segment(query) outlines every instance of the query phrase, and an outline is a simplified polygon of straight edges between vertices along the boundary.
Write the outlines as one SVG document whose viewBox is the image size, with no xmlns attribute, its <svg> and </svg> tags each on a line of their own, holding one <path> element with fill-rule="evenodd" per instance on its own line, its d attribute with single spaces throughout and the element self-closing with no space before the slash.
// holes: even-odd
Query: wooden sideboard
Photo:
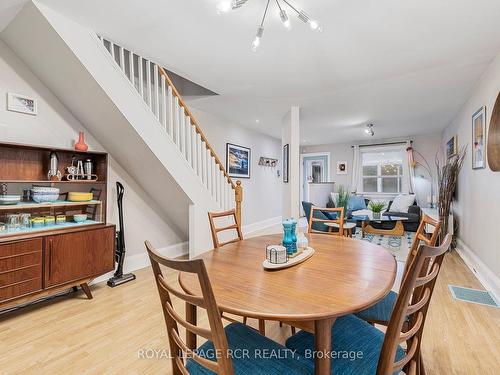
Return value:
<svg viewBox="0 0 500 375">
<path fill-rule="evenodd" d="M 80 152 L 69 149 L 0 143 L 0 183 L 8 186 L 8 194 L 22 195 L 24 190 L 29 189 L 33 186 L 57 187 L 60 191 L 59 199 L 55 202 L 43 203 L 24 201 L 14 205 L 0 205 L 0 222 L 7 222 L 9 215 L 26 214 L 33 218 L 63 215 L 67 218 L 67 222 L 36 227 L 32 224 L 14 229 L 4 226 L 0 233 L 0 311 L 14 306 L 45 297 L 63 290 L 80 286 L 90 300 L 92 296 L 88 283 L 93 279 L 114 270 L 115 242 L 115 225 L 106 224 L 107 154 L 102 152 Z M 65 180 L 53 181 L 48 180 L 49 157 L 52 152 L 57 154 L 61 172 L 77 160 L 91 160 L 95 173 L 98 177 L 97 181 L 80 180 L 72 181 Z M 92 192 L 94 197 L 91 201 L 77 202 L 68 200 L 68 192 Z M 73 216 L 77 214 L 87 214 L 87 219 L 82 223 L 76 223 Z"/>
</svg>

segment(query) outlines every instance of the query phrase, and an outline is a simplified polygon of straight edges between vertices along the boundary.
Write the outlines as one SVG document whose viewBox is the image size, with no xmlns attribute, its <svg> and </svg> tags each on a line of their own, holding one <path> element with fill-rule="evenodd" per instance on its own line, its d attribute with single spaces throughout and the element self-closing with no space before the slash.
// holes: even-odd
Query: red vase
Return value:
<svg viewBox="0 0 500 375">
<path fill-rule="evenodd" d="M 75 145 L 75 150 L 78 151 L 82 151 L 84 152 L 88 150 L 88 146 L 85 142 L 84 136 L 84 132 L 79 132 L 79 137 L 78 141 Z"/>
</svg>

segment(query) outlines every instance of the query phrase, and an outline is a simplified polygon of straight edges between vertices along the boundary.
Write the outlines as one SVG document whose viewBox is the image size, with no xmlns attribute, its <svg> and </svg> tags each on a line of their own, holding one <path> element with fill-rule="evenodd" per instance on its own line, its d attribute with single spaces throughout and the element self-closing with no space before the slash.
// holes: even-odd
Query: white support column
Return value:
<svg viewBox="0 0 500 375">
<path fill-rule="evenodd" d="M 131 57 L 130 63 L 130 67 L 131 81 L 133 86 L 137 89 L 136 87 L 135 70 L 135 56 L 133 52 L 130 52 L 130 59 Z"/>
<path fill-rule="evenodd" d="M 205 167 L 207 181 L 206 186 L 210 193 L 211 190 L 211 183 L 212 185 L 211 176 L 211 157 L 210 150 L 206 148 Z"/>
<path fill-rule="evenodd" d="M 283 184 L 283 218 L 290 218 L 290 217 L 298 219 L 300 215 L 300 149 L 300 121 L 299 117 L 300 113 L 299 107 L 293 106 L 290 111 L 289 114 L 284 117 L 282 125 L 282 146 L 289 144 L 288 145 L 289 154 L 288 167 L 288 182 Z"/>
<path fill-rule="evenodd" d="M 115 48 L 113 47 L 115 47 L 114 43 L 110 42 L 110 51 L 113 59 L 116 64 Z"/>
<path fill-rule="evenodd" d="M 215 157 L 212 156 L 211 159 L 212 160 L 211 167 L 211 176 L 212 184 L 211 193 L 213 198 L 215 199 L 216 195 L 216 185 L 217 187 L 216 178 L 216 168 L 218 168 L 215 158 Z"/>
<path fill-rule="evenodd" d="M 167 103 L 168 111 L 167 117 L 168 115 L 168 134 L 172 137 L 170 138 L 174 139 L 174 103 L 172 87 L 168 85 L 168 99 Z"/>
<path fill-rule="evenodd" d="M 120 67 L 125 75 L 126 75 L 125 57 L 125 55 L 124 48 L 120 46 L 119 49 L 119 51 Z"/>
<path fill-rule="evenodd" d="M 206 161 L 207 163 L 206 156 L 206 144 L 203 140 L 201 143 L 201 151 L 200 149 L 202 156 L 201 164 L 202 168 L 202 180 L 204 185 L 207 186 L 207 174 Z"/>
<path fill-rule="evenodd" d="M 197 134 L 196 151 L 197 156 L 197 160 L 196 165 L 197 163 L 197 170 L 196 168 L 197 174 L 200 178 L 202 181 L 202 169 L 203 171 L 202 164 L 202 150 L 201 145 L 202 147 L 201 141 L 202 143 L 200 134 Z"/>
</svg>

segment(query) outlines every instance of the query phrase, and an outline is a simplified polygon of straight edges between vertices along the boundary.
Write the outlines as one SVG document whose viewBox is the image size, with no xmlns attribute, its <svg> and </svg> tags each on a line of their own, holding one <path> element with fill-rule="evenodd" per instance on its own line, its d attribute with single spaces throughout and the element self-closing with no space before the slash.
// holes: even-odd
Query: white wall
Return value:
<svg viewBox="0 0 500 375">
<path fill-rule="evenodd" d="M 243 190 L 242 217 L 243 230 L 256 229 L 260 223 L 275 220 L 281 216 L 281 178 L 277 177 L 277 172 L 281 167 L 281 142 L 277 139 L 243 127 L 230 121 L 213 115 L 195 108 L 196 102 L 190 103 L 190 108 L 203 130 L 207 138 L 223 163 L 226 163 L 226 143 L 231 143 L 251 148 L 251 156 L 250 179 L 241 179 Z M 258 165 L 260 156 L 280 159 L 277 167 L 267 167 Z"/>
<path fill-rule="evenodd" d="M 300 214 L 300 108 L 296 106 L 292 106 L 289 113 L 282 119 L 282 137 L 281 144 L 282 148 L 287 144 L 289 145 L 288 176 L 288 183 L 282 183 L 283 199 L 283 218 L 299 218 Z"/>
<path fill-rule="evenodd" d="M 487 128 L 489 125 L 494 104 L 500 89 L 500 53 L 495 59 L 475 87 L 468 100 L 452 122 L 445 130 L 443 134 L 443 146 L 445 141 L 457 134 L 459 146 L 467 145 L 467 154 L 464 165 L 459 177 L 458 192 L 458 199 L 454 202 L 453 210 L 460 224 L 459 237 L 461 241 L 458 246 L 464 250 L 472 252 L 469 256 L 476 258 L 476 263 L 482 262 L 482 266 L 486 266 L 492 274 L 496 275 L 497 281 L 500 276 L 500 246 L 498 241 L 499 225 L 498 215 L 500 211 L 500 173 L 491 171 L 488 166 L 484 169 L 472 170 L 471 152 L 472 134 L 472 114 L 482 106 L 486 105 L 487 117 Z"/>
<path fill-rule="evenodd" d="M 337 144 L 314 145 L 301 147 L 301 153 L 327 152 L 331 152 L 330 178 L 337 186 L 342 185 L 346 187 L 351 187 L 353 159 L 353 151 L 351 147 L 352 143 L 339 143 Z M 422 154 L 430 165 L 431 171 L 436 185 L 437 174 L 436 176 L 435 160 L 436 154 L 441 151 L 441 134 L 433 134 L 431 135 L 420 135 L 403 138 L 377 139 L 370 143 L 379 143 L 403 141 L 409 139 L 413 140 L 413 144 L 414 150 Z M 427 206 L 427 198 L 430 194 L 430 181 L 428 173 L 421 167 L 417 166 L 415 171 L 416 179 L 414 182 L 414 189 L 417 196 L 417 203 L 422 206 Z M 336 172 L 337 161 L 347 161 L 347 175 L 338 175 Z M 422 158 L 414 151 L 414 159 L 419 162 L 423 162 Z M 365 141 L 358 144 L 370 144 Z M 434 191 L 437 191 L 435 186 Z"/>
<path fill-rule="evenodd" d="M 92 150 L 103 150 L 100 144 L 86 131 L 84 126 L 69 112 L 51 92 L 1 40 L 0 43 L 0 141 L 45 145 L 57 147 L 73 147 L 74 140 L 77 139 L 78 131 L 82 130 L 86 132 L 86 140 Z M 145 253 L 143 241 L 149 238 L 157 247 L 168 247 L 188 240 L 178 234 L 172 227 L 163 213 L 157 207 L 154 202 L 127 173 L 125 169 L 116 163 L 111 154 L 108 175 L 108 222 L 117 223 L 116 194 L 115 183 L 118 179 L 125 185 L 124 205 L 127 249 L 130 255 Z M 6 110 L 6 92 L 11 92 L 28 95 L 38 99 L 38 116 L 33 116 L 12 112 Z M 138 223 L 148 223 L 142 226 Z"/>
</svg>

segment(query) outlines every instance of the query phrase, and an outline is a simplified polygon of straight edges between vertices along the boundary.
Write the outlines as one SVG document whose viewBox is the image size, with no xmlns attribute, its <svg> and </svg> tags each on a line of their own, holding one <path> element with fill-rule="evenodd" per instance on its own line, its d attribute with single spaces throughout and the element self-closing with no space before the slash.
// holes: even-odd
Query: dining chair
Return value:
<svg viewBox="0 0 500 375">
<path fill-rule="evenodd" d="M 208 212 L 209 221 L 211 230 L 213 244 L 214 248 L 218 248 L 230 243 L 241 241 L 243 237 L 241 229 L 240 224 L 237 219 L 236 213 L 235 209 L 222 212 Z M 226 241 L 221 241 L 218 234 L 224 232 L 236 232 L 236 237 Z M 216 224 L 216 219 L 225 219 L 233 222 L 230 224 L 219 228 Z"/>
<path fill-rule="evenodd" d="M 256 330 L 240 323 L 232 323 L 224 328 L 222 322 L 220 313 L 204 263 L 202 259 L 186 260 L 174 260 L 161 256 L 147 240 L 146 245 L 159 295 L 167 330 L 174 375 L 182 374 L 205 375 L 216 373 L 223 375 L 242 374 L 313 374 L 313 367 L 309 362 L 299 358 L 291 351 L 282 345 L 260 334 Z M 163 275 L 160 265 L 174 271 L 196 274 L 201 290 L 201 295 L 188 295 Z M 196 312 L 192 313 L 187 319 L 183 319 L 177 308 L 183 304 L 206 310 L 209 329 L 202 327 L 197 324 Z M 178 330 L 179 325 L 186 329 L 186 340 L 182 339 Z M 204 344 L 197 348 L 197 335 L 207 340 Z M 172 303 L 172 297 L 174 297 L 184 303 Z M 264 355 L 266 353 L 273 353 L 280 356 Z"/>
<path fill-rule="evenodd" d="M 312 206 L 310 210 L 309 218 L 308 223 L 308 233 L 319 233 L 335 235 L 340 236 L 344 236 L 344 207 L 336 208 L 321 208 Z M 330 213 L 328 218 L 325 213 Z M 335 214 L 333 219 L 332 217 L 332 213 Z M 328 224 L 332 225 L 332 226 L 326 225 Z M 336 228 L 336 231 L 332 230 Z M 335 228 L 331 227 L 335 226 Z"/>
<path fill-rule="evenodd" d="M 332 373 L 339 375 L 346 375 L 371 374 L 384 375 L 399 374 L 402 370 L 405 374 L 418 375 L 425 374 L 420 348 L 422 340 L 423 331 L 429 305 L 445 253 L 450 247 L 452 236 L 447 234 L 441 246 L 435 247 L 422 244 L 411 262 L 404 280 L 385 334 L 365 321 L 351 314 L 337 319 L 332 329 L 332 353 L 356 353 L 355 359 L 351 354 L 337 356 L 332 359 Z M 286 341 L 286 346 L 300 355 L 304 355 L 314 350 L 314 335 L 301 331 Z M 409 317 L 408 329 L 402 328 Z M 406 350 L 401 346 L 402 342 L 406 342 Z M 313 359 L 308 358 L 312 363 Z"/>
<path fill-rule="evenodd" d="M 427 215 L 423 215 L 416 233 L 413 243 L 407 256 L 403 273 L 402 280 L 403 280 L 420 247 L 419 246 L 422 242 L 427 245 L 431 246 L 435 246 L 441 227 L 441 222 L 433 219 Z M 383 299 L 376 304 L 366 309 L 356 313 L 358 317 L 372 324 L 378 324 L 387 326 L 394 308 L 398 295 L 398 293 L 391 290 Z M 434 228 L 431 234 L 427 236 L 426 232 L 431 232 L 430 227 Z"/>
</svg>

